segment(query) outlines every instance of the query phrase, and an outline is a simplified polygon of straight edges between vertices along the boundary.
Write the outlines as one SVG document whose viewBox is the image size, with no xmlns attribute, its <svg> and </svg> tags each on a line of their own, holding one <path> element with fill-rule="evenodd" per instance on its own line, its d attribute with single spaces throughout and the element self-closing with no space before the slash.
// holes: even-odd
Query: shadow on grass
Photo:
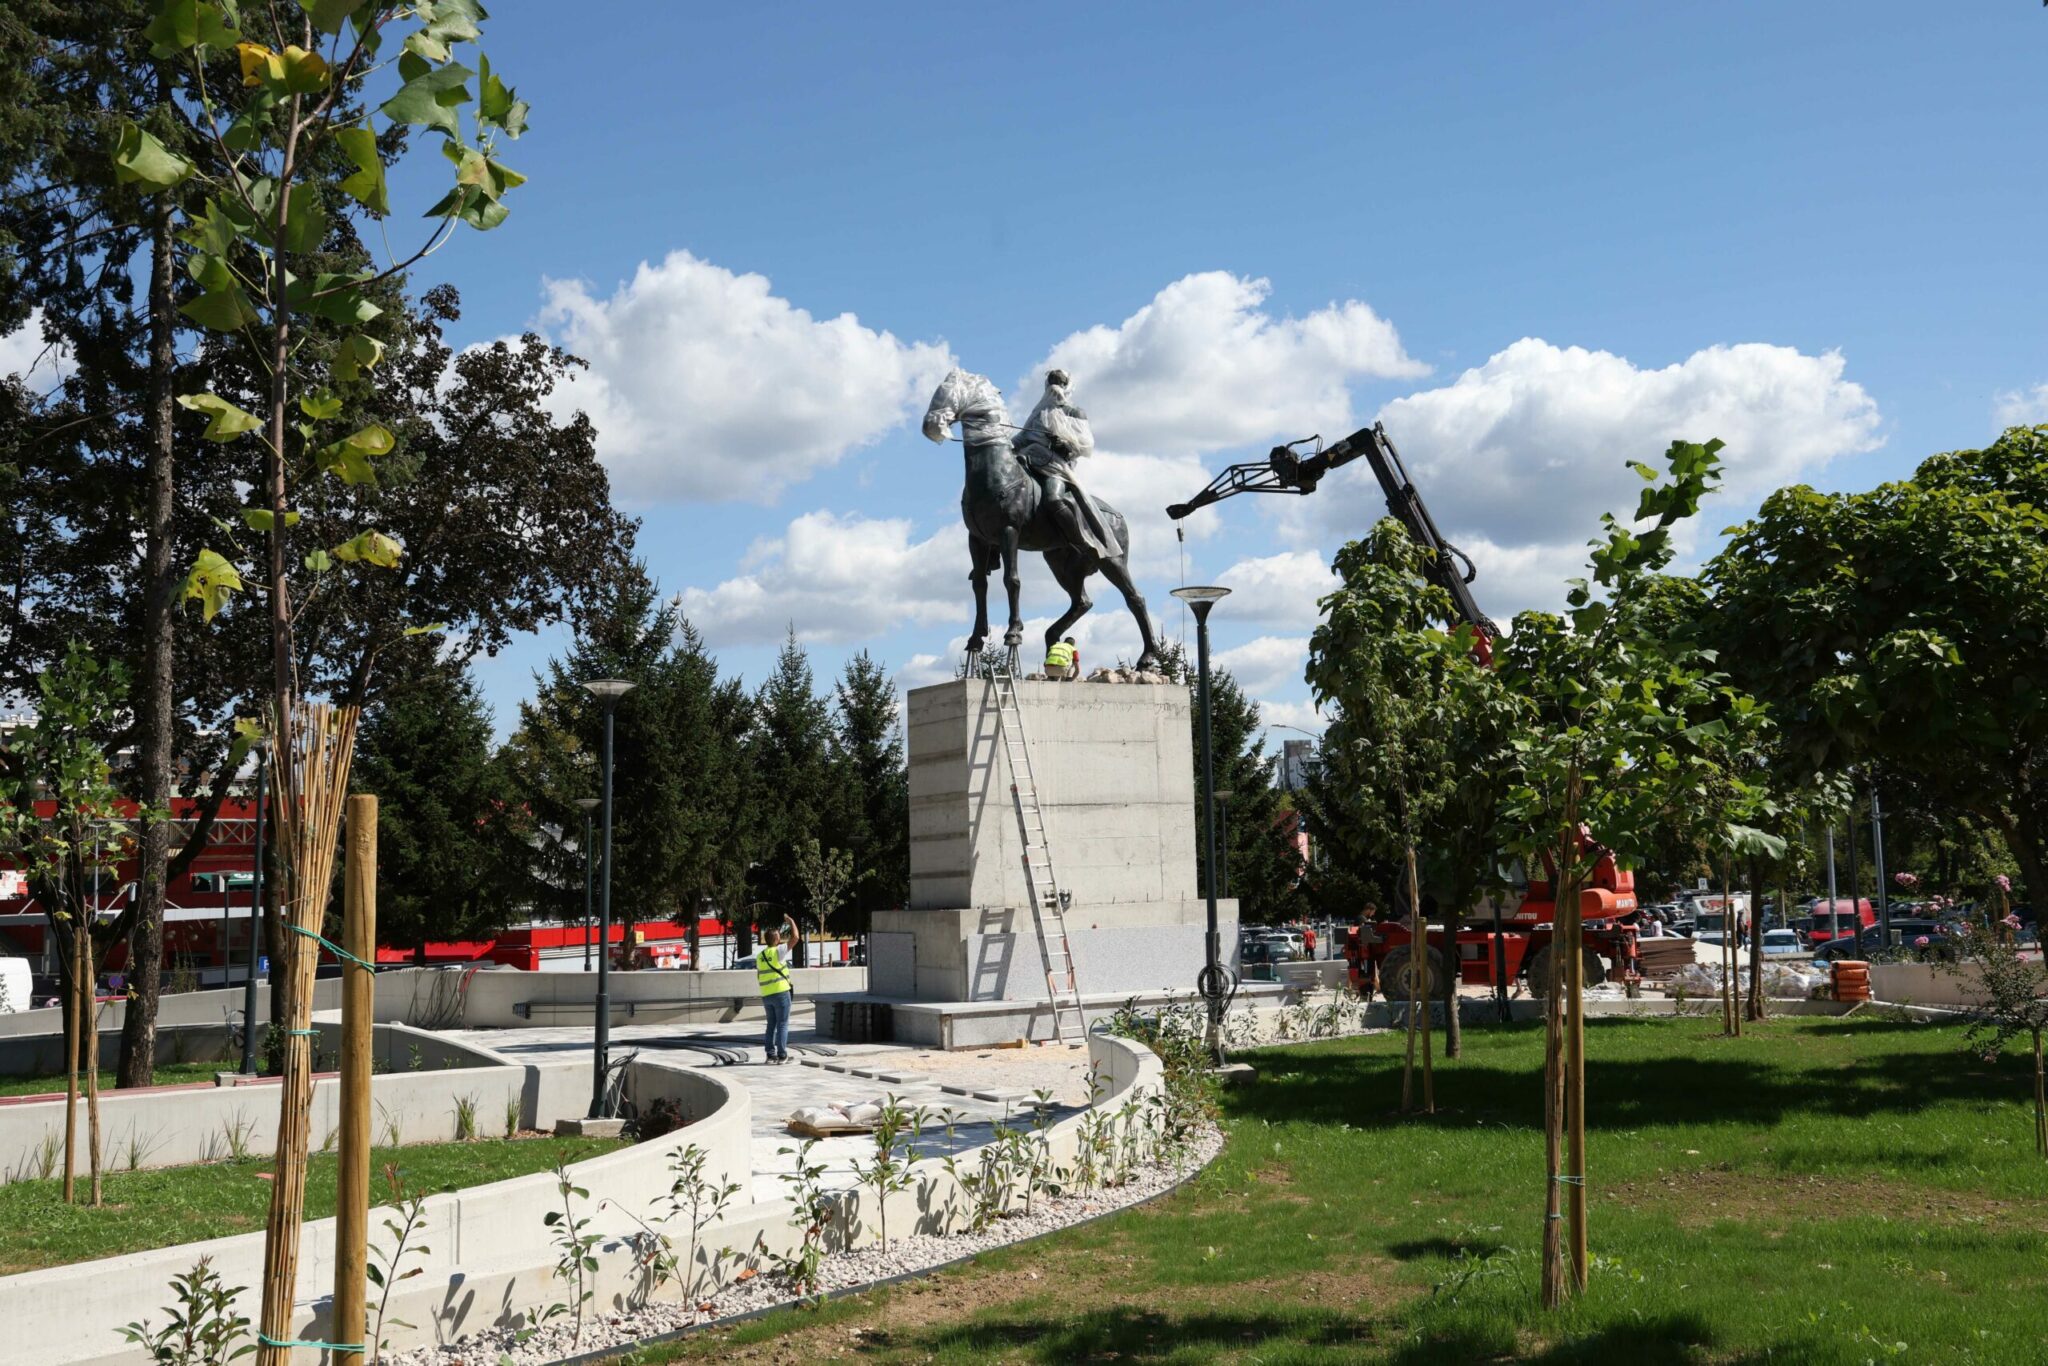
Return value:
<svg viewBox="0 0 2048 1366">
<path fill-rule="evenodd" d="M 1035 1317 L 1009 1316 L 904 1336 L 869 1334 L 863 1351 L 909 1350 L 980 1355 L 1021 1352 L 1044 1363 L 1111 1360 L 1140 1362 L 1197 1359 L 1210 1352 L 1233 1357 L 1292 1347 L 1383 1359 L 1397 1366 L 1470 1366 L 1474 1363 L 1522 1361 L 1540 1366 L 1601 1366 L 1610 1362 L 1635 1366 L 1688 1366 L 1717 1344 L 1717 1334 L 1699 1314 L 1681 1312 L 1600 1328 L 1531 1355 L 1518 1353 L 1514 1329 L 1504 1320 L 1492 1325 L 1458 1324 L 1416 1336 L 1397 1319 L 1369 1318 L 1309 1307 L 1295 1314 L 1211 1312 L 1182 1315 L 1116 1305 L 1058 1321 Z"/>
<path fill-rule="evenodd" d="M 1951 1102 L 2001 1102 L 2012 1098 L 2014 1081 L 1990 1065 L 1975 1065 L 1958 1053 L 1875 1051 L 1836 1064 L 1798 1066 L 1779 1058 L 1727 1051 L 1645 1058 L 1601 1058 L 1597 1037 L 1589 1041 L 1587 1068 L 1588 1125 L 1599 1130 L 1705 1123 L 1773 1124 L 1798 1113 L 1857 1119 L 1913 1113 Z M 1371 1128 L 1420 1124 L 1467 1130 L 1475 1121 L 1531 1129 L 1541 1125 L 1540 1062 L 1515 1067 L 1488 1060 L 1475 1049 L 1443 1074 L 1454 1086 L 1439 1085 L 1442 1105 L 1435 1116 L 1364 1112 L 1357 1101 L 1361 1095 L 1387 1095 L 1397 1083 L 1401 1060 L 1394 1054 L 1306 1049 L 1262 1054 L 1259 1085 L 1232 1093 L 1227 1103 L 1236 1116 L 1273 1122 L 1341 1124 Z M 1922 1026 L 1873 1022 L 1868 1026 L 1829 1023 L 1833 1032 L 1875 1033 Z"/>
<path fill-rule="evenodd" d="M 1128 1306 L 1110 1306 L 1058 1321 L 1035 1317 L 1009 1316 L 907 1335 L 901 1340 L 874 1344 L 881 1349 L 916 1349 L 932 1353 L 959 1352 L 979 1355 L 1024 1351 L 1035 1361 L 1060 1364 L 1089 1360 L 1149 1361 L 1181 1359 L 1207 1351 L 1236 1354 L 1267 1344 L 1365 1350 L 1375 1339 L 1375 1321 L 1335 1311 L 1307 1308 L 1295 1314 L 1213 1312 L 1179 1315 Z"/>
<path fill-rule="evenodd" d="M 1490 1239 L 1457 1239 L 1434 1237 L 1425 1239 L 1397 1242 L 1388 1245 L 1386 1250 L 1392 1256 L 1403 1261 L 1413 1261 L 1431 1258 L 1442 1258 L 1448 1261 L 1455 1261 L 1461 1257 L 1488 1258 L 1506 1249 L 1506 1244 Z"/>
</svg>

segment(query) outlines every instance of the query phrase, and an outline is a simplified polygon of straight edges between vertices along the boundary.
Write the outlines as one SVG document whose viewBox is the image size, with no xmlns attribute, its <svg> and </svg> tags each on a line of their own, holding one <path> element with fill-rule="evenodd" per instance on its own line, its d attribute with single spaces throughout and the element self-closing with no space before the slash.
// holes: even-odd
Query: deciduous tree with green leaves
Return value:
<svg viewBox="0 0 2048 1366">
<path fill-rule="evenodd" d="M 1704 571 L 1719 623 L 1716 640 L 1738 681 L 1771 704 L 1799 774 L 1821 773 L 1869 761 L 1910 784 L 1921 803 L 1966 814 L 2000 834 L 2020 867 L 2024 894 L 2039 902 L 2048 886 L 2048 683 L 2038 661 L 2048 630 L 2048 425 L 2009 428 L 1990 446 L 1932 456 L 1908 479 L 1862 493 L 1825 494 L 1801 485 L 1773 493 Z"/>
<path fill-rule="evenodd" d="M 198 180 L 205 194 L 187 196 L 179 239 L 186 272 L 199 289 L 180 310 L 204 329 L 236 339 L 264 381 L 261 411 L 253 414 L 217 392 L 180 394 L 177 404 L 206 418 L 205 439 L 225 443 L 248 437 L 260 443 L 262 466 L 257 503 L 241 513 L 243 525 L 263 538 L 271 669 L 269 727 L 277 752 L 277 798 L 287 813 L 296 812 L 295 737 L 305 685 L 295 670 L 292 529 L 302 515 L 294 500 L 308 479 L 370 485 L 397 441 L 388 426 L 349 422 L 350 390 L 369 383 L 386 345 L 368 326 L 381 314 L 377 291 L 436 249 L 463 223 L 489 230 L 505 218 L 504 195 L 524 180 L 498 160 L 498 143 L 523 131 L 528 109 L 481 57 L 475 71 L 455 59 L 456 48 L 479 41 L 484 12 L 477 0 L 310 0 L 245 7 L 234 0 L 164 0 L 144 32 L 156 55 L 189 63 L 192 97 L 185 111 L 217 155 L 203 166 L 130 119 L 116 126 L 109 151 L 116 179 L 159 195 Z M 420 246 L 378 268 L 322 270 L 319 255 L 340 213 L 382 220 L 391 213 L 386 163 L 407 144 L 412 128 L 439 135 L 454 185 L 426 214 L 432 225 Z M 266 1364 L 280 1362 L 296 1262 L 296 1216 L 303 1203 L 304 1153 L 288 1150 L 304 1125 L 282 1123 L 259 1351 Z M 330 545 L 315 545 L 296 561 L 318 582 L 344 564 L 391 570 L 405 551 L 395 537 L 364 527 Z M 187 573 L 184 592 L 211 619 L 245 582 L 242 566 L 212 547 L 201 549 Z M 280 1104 L 301 1114 L 310 1098 L 311 1050 L 303 1034 L 310 1003 L 294 1000 Z M 286 897 L 298 907 L 295 928 L 307 931 L 328 891 L 288 859 Z M 321 854 L 305 855 L 306 840 L 293 841 L 294 856 L 324 860 L 335 829 L 310 832 Z M 283 976 L 290 979 L 312 945 L 294 940 L 286 950 Z M 366 110 L 384 81 L 382 135 Z M 348 755 L 343 752 L 334 773 L 345 783 Z"/>
<path fill-rule="evenodd" d="M 1433 834 L 1454 793 L 1453 738 L 1466 723 L 1468 708 L 1486 705 L 1493 688 L 1484 667 L 1472 652 L 1476 639 L 1472 626 L 1444 627 L 1456 618 L 1447 593 L 1423 577 L 1423 549 L 1390 517 L 1338 552 L 1333 565 L 1342 586 L 1323 600 L 1324 618 L 1311 639 L 1306 678 L 1320 707 L 1333 718 L 1323 738 L 1324 755 L 1337 754 L 1358 785 L 1352 816 L 1380 856 L 1400 862 L 1412 943 L 1388 957 L 1389 991 L 1404 989 L 1408 1005 L 1407 1051 L 1403 1074 L 1402 1109 L 1411 1108 L 1418 1033 L 1422 1053 L 1422 1108 L 1435 1111 L 1430 1017 L 1435 1005 L 1417 849 Z"/>
<path fill-rule="evenodd" d="M 1542 1293 L 1547 1307 L 1584 1288 L 1587 1271 L 1587 1158 L 1584 1119 L 1583 945 L 1581 895 L 1600 859 L 1612 855 L 1625 867 L 1654 845 L 1678 794 L 1697 793 L 1724 779 L 1740 790 L 1716 761 L 1716 749 L 1736 747 L 1745 728 L 1762 720 L 1761 708 L 1725 682 L 1699 648 L 1671 633 L 1649 585 L 1671 557 L 1671 528 L 1694 512 L 1718 481 L 1720 442 L 1672 442 L 1664 474 L 1640 462 L 1631 465 L 1648 484 L 1630 523 L 1607 514 L 1592 546 L 1590 579 L 1572 581 L 1565 617 L 1525 612 L 1496 656 L 1500 679 L 1523 713 L 1504 756 L 1511 777 L 1498 834 L 1503 847 L 1549 869 L 1556 907 L 1555 944 L 1546 990 L 1546 1183 Z M 1719 809 L 1726 821 L 1737 822 L 1746 809 L 1732 798 Z"/>
</svg>

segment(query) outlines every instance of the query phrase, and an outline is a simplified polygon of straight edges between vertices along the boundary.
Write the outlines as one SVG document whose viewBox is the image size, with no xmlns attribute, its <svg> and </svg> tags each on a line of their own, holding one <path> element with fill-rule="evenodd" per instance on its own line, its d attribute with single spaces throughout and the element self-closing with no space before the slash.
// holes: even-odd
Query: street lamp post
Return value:
<svg viewBox="0 0 2048 1366">
<path fill-rule="evenodd" d="M 1205 875 L 1206 914 L 1205 965 L 1198 985 L 1207 1007 L 1210 1052 L 1217 1065 L 1223 1063 L 1221 1017 L 1225 994 L 1221 963 L 1217 900 L 1216 797 L 1214 787 L 1210 673 L 1207 621 L 1215 602 L 1228 595 L 1230 589 L 1216 586 L 1186 586 L 1174 589 L 1172 594 L 1191 607 L 1197 626 L 1200 735 L 1206 844 Z"/>
<path fill-rule="evenodd" d="M 1219 866 L 1219 898 L 1228 899 L 1228 806 L 1235 794 L 1233 789 L 1220 789 L 1215 794 L 1218 809 L 1217 818 L 1223 848 Z"/>
<path fill-rule="evenodd" d="M 1883 816 L 1877 790 L 1873 784 L 1870 797 L 1874 868 L 1881 947 L 1891 944 L 1889 903 L 1883 842 Z"/>
<path fill-rule="evenodd" d="M 599 897 L 599 947 L 592 1094 L 589 1118 L 604 1118 L 606 1085 L 608 1074 L 609 1014 L 608 979 L 612 868 L 614 719 L 618 703 L 636 685 L 624 679 L 605 678 L 585 682 L 583 686 L 596 697 L 603 709 L 602 778 L 602 872 Z"/>
<path fill-rule="evenodd" d="M 268 744 L 256 746 L 256 799 L 254 821 L 254 859 L 249 944 L 245 970 L 243 1000 L 243 1041 L 241 1071 L 248 1076 L 256 1073 L 255 1015 L 257 1007 L 256 980 L 262 921 L 265 902 L 265 818 Z"/>
<path fill-rule="evenodd" d="M 593 910 L 593 814 L 600 804 L 599 799 L 587 797 L 578 799 L 575 804 L 585 815 L 585 833 L 582 847 L 585 865 L 585 914 L 582 926 L 583 954 L 583 972 L 591 971 L 591 941 Z"/>
</svg>

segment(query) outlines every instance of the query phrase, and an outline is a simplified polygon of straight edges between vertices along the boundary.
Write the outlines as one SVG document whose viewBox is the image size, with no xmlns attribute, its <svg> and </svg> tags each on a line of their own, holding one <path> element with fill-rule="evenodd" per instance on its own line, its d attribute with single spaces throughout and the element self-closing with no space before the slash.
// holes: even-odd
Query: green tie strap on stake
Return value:
<svg viewBox="0 0 2048 1366">
<path fill-rule="evenodd" d="M 264 1346 L 279 1348 L 296 1348 L 301 1347 L 341 1354 L 351 1353 L 359 1355 L 365 1353 L 365 1345 L 360 1343 L 335 1343 L 315 1340 L 275 1339 L 259 1332 L 257 1341 Z"/>
<path fill-rule="evenodd" d="M 374 972 L 375 965 L 350 952 L 322 936 L 318 932 L 295 924 L 287 926 L 292 932 L 312 939 L 339 959 L 356 967 Z"/>
</svg>

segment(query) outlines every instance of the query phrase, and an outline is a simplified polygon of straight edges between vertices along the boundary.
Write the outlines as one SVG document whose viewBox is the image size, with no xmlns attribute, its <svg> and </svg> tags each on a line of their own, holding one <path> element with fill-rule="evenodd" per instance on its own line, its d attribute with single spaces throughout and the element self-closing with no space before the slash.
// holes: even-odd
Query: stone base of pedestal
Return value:
<svg viewBox="0 0 2048 1366">
<path fill-rule="evenodd" d="M 1044 1000 L 1047 996 L 1046 966 L 1028 909 L 877 912 L 869 935 L 869 993 L 893 999 L 956 1002 Z M 1136 903 L 1071 909 L 1065 917 L 1078 980 L 1085 995 L 1192 990 L 1205 959 L 1206 906 L 1200 901 Z M 1220 951 L 1225 962 L 1234 962 L 1237 940 L 1236 902 L 1219 902 Z"/>
</svg>

